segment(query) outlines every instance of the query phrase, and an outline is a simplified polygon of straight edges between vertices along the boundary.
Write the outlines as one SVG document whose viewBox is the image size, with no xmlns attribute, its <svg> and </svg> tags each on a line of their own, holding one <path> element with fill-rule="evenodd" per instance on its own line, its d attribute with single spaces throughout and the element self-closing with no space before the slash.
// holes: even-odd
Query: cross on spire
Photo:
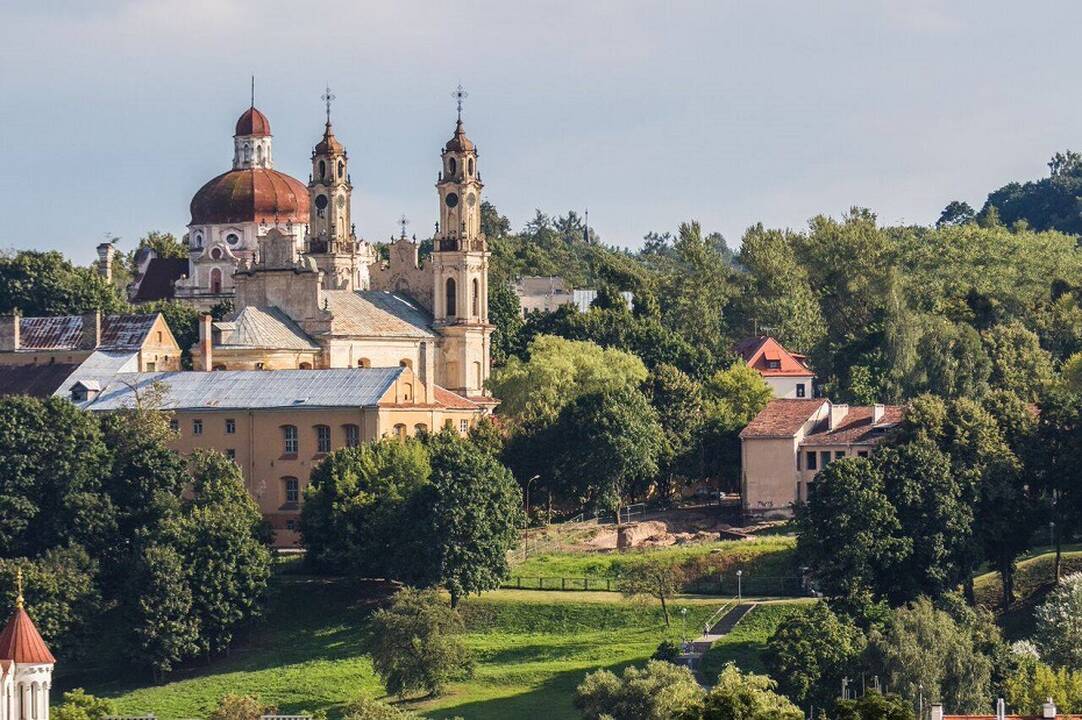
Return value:
<svg viewBox="0 0 1082 720">
<path fill-rule="evenodd" d="M 254 107 L 254 96 L 255 80 L 254 73 L 251 77 L 251 98 L 250 107 Z"/>
<path fill-rule="evenodd" d="M 468 97 L 468 93 L 460 83 L 457 87 L 455 91 L 452 92 L 452 96 L 457 100 L 457 107 L 458 121 L 461 122 L 461 117 L 463 102 Z"/>
<path fill-rule="evenodd" d="M 410 221 L 404 213 L 398 221 L 401 227 L 401 233 L 400 237 L 403 239 L 407 238 L 406 228 Z"/>
<path fill-rule="evenodd" d="M 325 89 L 325 93 L 320 98 L 325 102 L 326 108 L 326 121 L 327 125 L 330 125 L 330 120 L 331 104 L 335 97 L 332 93 L 328 84 Z"/>
<path fill-rule="evenodd" d="M 24 608 L 23 585 L 23 579 L 22 568 L 18 567 L 16 574 L 17 593 L 16 602 L 16 607 L 20 609 Z"/>
</svg>

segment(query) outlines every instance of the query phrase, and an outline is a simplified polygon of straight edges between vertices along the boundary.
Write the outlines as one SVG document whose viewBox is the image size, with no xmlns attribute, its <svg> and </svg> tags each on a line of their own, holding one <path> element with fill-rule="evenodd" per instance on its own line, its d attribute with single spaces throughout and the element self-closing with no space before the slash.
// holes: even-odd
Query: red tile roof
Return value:
<svg viewBox="0 0 1082 720">
<path fill-rule="evenodd" d="M 26 611 L 21 607 L 17 607 L 4 629 L 0 634 L 0 659 L 12 660 L 19 664 L 55 664 L 55 659 L 44 642 Z"/>
<path fill-rule="evenodd" d="M 842 445 L 877 442 L 883 431 L 896 425 L 900 422 L 904 413 L 904 407 L 888 405 L 883 407 L 883 414 L 878 422 L 872 422 L 874 408 L 861 406 L 850 407 L 848 412 L 838 423 L 834 429 L 829 429 L 825 421 L 804 437 L 803 444 L 827 445 Z"/>
<path fill-rule="evenodd" d="M 766 377 L 809 377 L 814 376 L 814 372 L 810 369 L 806 362 L 805 356 L 788 352 L 775 338 L 764 336 L 745 339 L 734 347 L 734 352 L 740 355 L 747 364 Z M 777 362 L 778 367 L 771 367 L 771 361 Z"/>
<path fill-rule="evenodd" d="M 435 384 L 434 389 L 434 398 L 436 403 L 450 409 L 476 410 L 480 405 L 458 394 L 448 390 Z"/>
<path fill-rule="evenodd" d="M 773 399 L 740 433 L 740 438 L 765 437 L 793 437 L 799 430 L 816 412 L 820 407 L 828 402 L 824 399 Z"/>
<path fill-rule="evenodd" d="M 269 121 L 265 115 L 260 111 L 252 106 L 243 113 L 238 119 L 235 129 L 235 136 L 271 136 L 271 131 Z"/>
</svg>

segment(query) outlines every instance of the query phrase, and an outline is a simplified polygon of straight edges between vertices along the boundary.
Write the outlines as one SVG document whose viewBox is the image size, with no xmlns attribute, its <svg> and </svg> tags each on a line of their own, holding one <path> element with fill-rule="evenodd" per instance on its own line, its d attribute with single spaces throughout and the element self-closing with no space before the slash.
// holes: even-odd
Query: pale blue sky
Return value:
<svg viewBox="0 0 1082 720">
<path fill-rule="evenodd" d="M 0 1 L 0 214 L 6 219 L 0 247 L 60 249 L 84 263 L 107 231 L 120 236 L 125 250 L 148 228 L 183 233 L 192 193 L 231 163 L 233 122 L 247 105 L 249 74 L 257 75 L 256 103 L 272 121 L 276 167 L 306 181 L 309 153 L 322 129 L 321 91 L 328 81 L 337 97 L 334 127 L 350 153 L 356 227 L 371 241 L 388 237 L 405 211 L 419 235 L 435 221 L 438 150 L 454 126 L 453 88 L 461 81 L 470 93 L 464 114 L 467 130 L 478 145 L 488 198 L 519 227 L 539 208 L 553 214 L 589 206 L 591 223 L 606 242 L 636 246 L 647 231 L 671 229 L 693 217 L 736 244 L 749 223 L 801 228 L 816 213 L 840 214 L 853 204 L 871 207 L 885 222 L 931 222 L 951 198 L 979 206 L 988 191 L 1010 180 L 1042 176 L 1053 151 L 1082 145 L 1082 64 L 1078 59 L 1082 3 L 997 1 L 705 2 L 572 1 L 302 2 L 296 0 Z"/>
</svg>

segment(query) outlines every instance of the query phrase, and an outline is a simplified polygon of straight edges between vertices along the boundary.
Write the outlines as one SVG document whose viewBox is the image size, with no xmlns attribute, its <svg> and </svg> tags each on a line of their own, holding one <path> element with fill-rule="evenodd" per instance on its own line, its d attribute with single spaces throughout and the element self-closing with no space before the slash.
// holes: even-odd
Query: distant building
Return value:
<svg viewBox="0 0 1082 720">
<path fill-rule="evenodd" d="M 998 700 L 995 714 L 964 715 L 950 714 L 945 714 L 942 704 L 932 704 L 930 712 L 929 720 L 1082 720 L 1082 714 L 1063 714 L 1059 713 L 1053 700 L 1049 698 L 1047 702 L 1043 705 L 1040 714 L 1007 714 L 1005 703 L 1002 699 Z"/>
<path fill-rule="evenodd" d="M 0 634 L 0 720 L 48 720 L 52 674 L 56 661 L 24 608 L 20 576 L 18 591 L 14 612 Z"/>
<path fill-rule="evenodd" d="M 80 315 L 41 317 L 0 316 L 0 366 L 61 364 L 80 365 L 95 353 L 123 358 L 131 371 L 179 370 L 181 350 L 161 313 L 134 315 L 101 315 L 99 311 Z"/>
<path fill-rule="evenodd" d="M 136 251 L 134 260 L 135 268 L 135 276 L 127 288 L 128 300 L 134 304 L 173 299 L 175 295 L 175 283 L 182 278 L 186 277 L 189 271 L 189 258 L 159 258 L 153 249 L 143 247 Z"/>
<path fill-rule="evenodd" d="M 598 289 L 576 289 L 567 287 L 563 278 L 556 276 L 522 276 L 515 281 L 513 288 L 519 300 L 523 316 L 532 311 L 554 312 L 564 305 L 573 305 L 581 312 L 587 312 L 598 295 Z M 631 291 L 621 291 L 620 294 L 631 309 L 634 297 Z"/>
<path fill-rule="evenodd" d="M 736 345 L 733 350 L 751 367 L 760 373 L 773 390 L 775 398 L 801 399 L 815 396 L 815 374 L 809 366 L 806 356 L 788 351 L 774 338 L 767 336 L 759 336 L 746 339 Z"/>
<path fill-rule="evenodd" d="M 901 421 L 904 409 L 900 406 L 877 405 L 869 407 L 852 407 L 822 399 L 774 399 L 741 431 L 742 506 L 746 515 L 789 516 L 796 504 L 806 501 L 813 489 L 816 475 L 832 461 L 850 456 L 867 457 L 881 440 L 886 431 L 894 427 Z"/>
</svg>

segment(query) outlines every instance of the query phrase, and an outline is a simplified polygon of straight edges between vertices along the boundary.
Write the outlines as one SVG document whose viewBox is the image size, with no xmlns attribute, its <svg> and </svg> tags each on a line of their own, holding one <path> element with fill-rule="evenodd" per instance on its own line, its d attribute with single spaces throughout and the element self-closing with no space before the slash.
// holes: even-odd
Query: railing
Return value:
<svg viewBox="0 0 1082 720">
<path fill-rule="evenodd" d="M 684 583 L 680 591 L 689 594 L 733 597 L 801 597 L 809 594 L 799 576 L 764 576 L 745 572 L 738 578 L 734 572 L 719 575 L 708 575 Z M 618 578 L 614 576 L 540 576 L 512 575 L 501 584 L 501 588 L 561 591 L 609 591 L 618 590 Z"/>
<path fill-rule="evenodd" d="M 616 578 L 608 577 L 556 577 L 534 576 L 519 576 L 515 575 L 503 582 L 501 587 L 505 589 L 523 589 L 565 591 L 573 590 L 582 591 L 612 591 L 616 586 Z"/>
</svg>

